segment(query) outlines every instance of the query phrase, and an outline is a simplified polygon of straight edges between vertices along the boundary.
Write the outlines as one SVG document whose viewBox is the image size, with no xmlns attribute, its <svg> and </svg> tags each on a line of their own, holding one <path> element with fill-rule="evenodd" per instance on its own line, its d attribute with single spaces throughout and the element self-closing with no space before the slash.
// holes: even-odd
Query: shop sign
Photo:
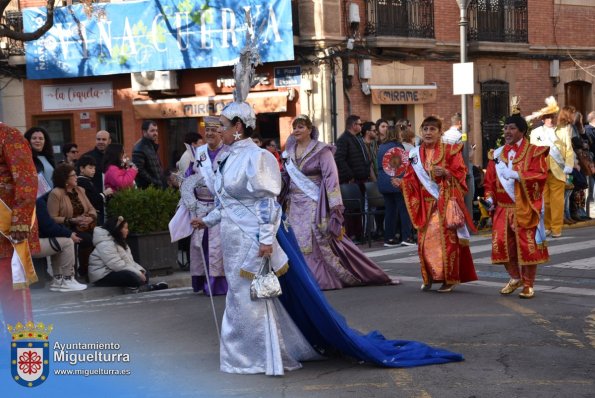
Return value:
<svg viewBox="0 0 595 398">
<path fill-rule="evenodd" d="M 55 8 L 54 13 L 54 23 L 51 29 L 39 39 L 25 43 L 27 79 L 39 79 L 105 75 L 158 70 L 172 70 L 217 67 L 235 64 L 244 45 L 248 33 L 256 38 L 262 62 L 272 62 L 294 60 L 291 0 L 219 0 L 214 2 L 207 0 L 147 0 L 141 1 L 110 3 L 93 2 L 92 8 L 93 12 L 87 15 L 84 4 Z M 44 6 L 22 9 L 24 32 L 33 32 L 46 21 L 47 10 Z M 250 10 L 252 25 L 247 27 L 245 10 Z"/>
<path fill-rule="evenodd" d="M 220 114 L 221 110 L 229 103 L 233 101 L 233 94 L 208 97 L 194 97 L 174 99 L 137 101 L 133 102 L 134 111 L 137 118 L 175 118 L 200 117 Z M 281 113 L 287 111 L 287 91 L 275 91 L 273 92 L 266 92 L 250 93 L 246 101 L 253 107 L 256 113 Z"/>
<path fill-rule="evenodd" d="M 432 103 L 436 101 L 437 86 L 375 86 L 371 86 L 372 103 L 377 104 L 417 104 Z"/>
<path fill-rule="evenodd" d="M 274 87 L 282 87 L 301 86 L 301 66 L 291 66 L 289 67 L 278 67 L 274 68 Z"/>
<path fill-rule="evenodd" d="M 68 85 L 41 85 L 42 107 L 42 111 L 54 111 L 86 109 L 113 108 L 113 95 L 112 84 L 108 82 L 106 83 L 76 84 Z"/>
</svg>

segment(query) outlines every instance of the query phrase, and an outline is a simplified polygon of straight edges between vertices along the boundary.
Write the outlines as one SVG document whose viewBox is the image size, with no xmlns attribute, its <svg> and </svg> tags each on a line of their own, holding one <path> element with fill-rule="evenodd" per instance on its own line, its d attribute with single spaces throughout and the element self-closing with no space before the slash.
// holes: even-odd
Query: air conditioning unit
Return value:
<svg viewBox="0 0 595 398">
<path fill-rule="evenodd" d="M 168 90 L 173 90 L 178 89 L 177 76 L 176 71 L 146 71 L 144 72 L 137 72 L 131 73 L 131 87 L 133 91 L 145 91 Z"/>
</svg>

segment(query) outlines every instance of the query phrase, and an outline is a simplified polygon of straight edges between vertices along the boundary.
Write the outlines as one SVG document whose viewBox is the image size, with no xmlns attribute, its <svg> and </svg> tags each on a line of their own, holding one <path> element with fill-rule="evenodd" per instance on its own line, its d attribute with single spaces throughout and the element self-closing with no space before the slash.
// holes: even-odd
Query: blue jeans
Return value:
<svg viewBox="0 0 595 398">
<path fill-rule="evenodd" d="M 573 191 L 574 190 L 565 190 L 564 197 L 564 218 L 569 219 L 571 218 L 570 211 L 570 197 Z"/>
<path fill-rule="evenodd" d="M 394 193 L 383 193 L 385 204 L 385 215 L 384 224 L 385 228 L 384 233 L 384 240 L 387 241 L 395 238 L 397 223 L 400 223 L 400 232 L 402 241 L 412 238 L 412 224 L 408 213 L 406 207 L 403 195 L 400 191 Z"/>
</svg>

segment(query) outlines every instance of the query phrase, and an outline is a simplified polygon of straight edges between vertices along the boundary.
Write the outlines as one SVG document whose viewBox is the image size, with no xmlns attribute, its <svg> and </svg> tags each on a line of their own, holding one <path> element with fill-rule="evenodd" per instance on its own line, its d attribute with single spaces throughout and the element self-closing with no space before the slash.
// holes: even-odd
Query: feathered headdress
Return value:
<svg viewBox="0 0 595 398">
<path fill-rule="evenodd" d="M 545 99 L 546 106 L 538 111 L 534 112 L 530 115 L 525 118 L 528 122 L 532 120 L 540 118 L 545 115 L 554 114 L 559 111 L 559 107 L 556 100 L 553 96 L 551 96 Z"/>
<path fill-rule="evenodd" d="M 255 79 L 255 67 L 261 63 L 257 40 L 258 34 L 253 30 L 250 10 L 246 8 L 246 21 L 247 25 L 246 42 L 244 47 L 241 51 L 238 63 L 234 67 L 235 88 L 233 94 L 234 98 L 233 102 L 225 106 L 221 114 L 231 121 L 234 117 L 238 117 L 243 121 L 247 127 L 255 128 L 256 123 L 256 119 L 254 111 L 250 105 L 245 102 L 251 88 L 258 84 L 258 79 Z M 252 36 L 250 32 L 253 32 Z"/>
<path fill-rule="evenodd" d="M 518 129 L 525 133 L 528 131 L 528 125 L 526 120 L 521 116 L 520 103 L 520 96 L 513 96 L 510 103 L 511 107 L 511 115 L 505 119 L 505 124 L 510 124 L 512 123 L 516 125 Z"/>
</svg>

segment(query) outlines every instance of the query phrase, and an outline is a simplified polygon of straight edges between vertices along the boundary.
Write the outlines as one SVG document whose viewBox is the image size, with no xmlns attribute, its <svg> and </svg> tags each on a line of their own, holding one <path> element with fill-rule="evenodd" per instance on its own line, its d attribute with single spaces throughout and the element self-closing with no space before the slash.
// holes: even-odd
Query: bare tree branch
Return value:
<svg viewBox="0 0 595 398">
<path fill-rule="evenodd" d="M 43 35 L 53 26 L 54 20 L 53 21 L 54 14 L 55 0 L 47 0 L 46 6 L 47 8 L 47 17 L 43 25 L 33 32 L 28 32 L 26 33 L 21 30 L 16 30 L 5 23 L 0 24 L 0 37 L 6 37 L 6 38 L 18 41 L 30 41 L 38 39 Z M 11 0 L 0 0 L 0 15 L 5 16 L 7 6 L 8 6 Z"/>
</svg>

